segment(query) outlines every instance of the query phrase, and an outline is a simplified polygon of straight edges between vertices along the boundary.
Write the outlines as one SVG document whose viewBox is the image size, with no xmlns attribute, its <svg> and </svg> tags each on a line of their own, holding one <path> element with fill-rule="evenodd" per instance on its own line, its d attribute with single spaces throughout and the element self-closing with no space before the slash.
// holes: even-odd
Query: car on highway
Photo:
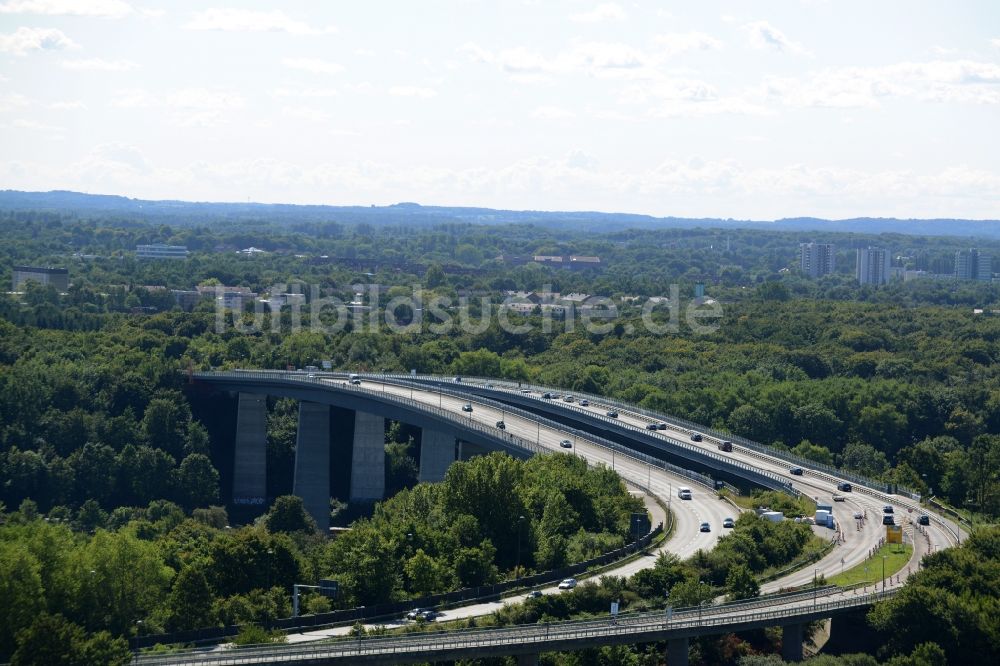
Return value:
<svg viewBox="0 0 1000 666">
<path fill-rule="evenodd" d="M 356 378 L 353 378 L 350 383 L 353 385 L 359 385 L 362 383 L 360 379 Z"/>
<path fill-rule="evenodd" d="M 883 525 L 895 525 L 894 516 L 891 514 L 885 514 L 883 517 Z"/>
<path fill-rule="evenodd" d="M 861 520 L 864 518 L 864 514 L 860 511 L 855 511 L 852 517 L 856 520 Z"/>
<path fill-rule="evenodd" d="M 569 439 L 565 439 L 560 442 L 560 446 L 563 448 L 572 448 L 572 443 Z"/>
<path fill-rule="evenodd" d="M 349 375 L 349 380 L 354 381 L 352 380 L 359 379 L 359 375 L 354 373 L 353 373 Z"/>
<path fill-rule="evenodd" d="M 883 513 L 886 514 L 893 514 L 894 512 L 894 507 L 890 505 L 885 505 L 883 508 Z"/>
<path fill-rule="evenodd" d="M 700 442 L 702 441 L 703 437 L 700 433 L 694 432 L 690 435 L 690 437 L 691 441 Z"/>
<path fill-rule="evenodd" d="M 923 514 L 919 516 L 918 520 L 918 524 L 926 526 L 930 524 L 930 519 L 928 515 L 927 514 Z"/>
<path fill-rule="evenodd" d="M 850 483 L 844 482 L 840 482 L 837 486 L 837 490 L 844 492 L 852 492 L 852 487 Z"/>
<path fill-rule="evenodd" d="M 426 621 L 433 621 L 437 618 L 441 616 L 441 613 L 433 610 L 428 609 L 419 614 L 416 619 Z"/>
<path fill-rule="evenodd" d="M 800 467 L 792 467 L 789 471 L 790 474 L 798 476 L 802 476 L 803 474 L 803 469 Z"/>
<path fill-rule="evenodd" d="M 659 422 L 656 424 L 658 430 L 666 430 L 668 425 L 664 422 Z"/>
<path fill-rule="evenodd" d="M 678 488 L 678 495 L 679 499 L 686 500 L 692 500 L 692 493 L 691 488 L 682 486 Z"/>
<path fill-rule="evenodd" d="M 473 406 L 469 403 L 467 403 L 462 406 L 462 411 L 465 412 L 472 412 L 473 410 Z"/>
<path fill-rule="evenodd" d="M 526 595 L 528 599 L 535 598 L 539 598 L 545 595 L 539 590 L 533 590 Z"/>
<path fill-rule="evenodd" d="M 575 588 L 577 586 L 577 582 L 575 578 L 568 578 L 561 581 L 558 585 L 558 589 L 563 590 L 567 590 Z"/>
<path fill-rule="evenodd" d="M 606 412 L 606 415 L 611 418 L 618 418 L 618 412 L 614 410 L 610 410 Z"/>
<path fill-rule="evenodd" d="M 316 378 L 316 374 L 312 373 L 308 373 L 310 374 L 307 374 L 307 378 L 312 379 Z"/>
<path fill-rule="evenodd" d="M 505 430 L 505 422 L 502 420 L 496 422 L 496 426 L 498 429 Z"/>
<path fill-rule="evenodd" d="M 650 423 L 646 425 L 646 429 L 654 431 L 658 430 L 658 425 L 655 423 Z"/>
<path fill-rule="evenodd" d="M 532 392 L 531 389 L 521 389 L 520 393 L 521 392 L 523 394 L 529 394 Z"/>
<path fill-rule="evenodd" d="M 838 494 L 833 494 L 832 498 L 834 502 L 844 502 L 846 501 L 846 497 L 842 495 Z"/>
<path fill-rule="evenodd" d="M 575 400 L 574 396 L 570 395 L 568 395 L 563 398 L 563 401 L 569 403 L 573 403 Z"/>
<path fill-rule="evenodd" d="M 727 529 L 735 527 L 735 522 L 733 518 L 729 517 L 724 519 L 722 526 Z"/>
<path fill-rule="evenodd" d="M 702 522 L 700 526 L 700 532 L 710 532 L 711 530 L 710 524 L 707 522 Z"/>
<path fill-rule="evenodd" d="M 458 376 L 456 376 L 453 378 L 453 382 L 457 383 L 461 383 L 462 381 L 462 377 Z"/>
<path fill-rule="evenodd" d="M 726 452 L 731 452 L 733 445 L 731 441 L 725 440 L 718 444 L 718 450 Z"/>
<path fill-rule="evenodd" d="M 406 613 L 406 619 L 411 620 L 415 620 L 424 613 L 430 609 L 422 608 L 416 608 Z"/>
<path fill-rule="evenodd" d="M 585 399 L 581 399 L 578 404 L 581 406 L 589 406 L 589 400 Z"/>
<path fill-rule="evenodd" d="M 547 392 L 542 394 L 542 398 L 545 399 L 552 399 L 554 398 L 554 394 L 550 392 Z"/>
</svg>

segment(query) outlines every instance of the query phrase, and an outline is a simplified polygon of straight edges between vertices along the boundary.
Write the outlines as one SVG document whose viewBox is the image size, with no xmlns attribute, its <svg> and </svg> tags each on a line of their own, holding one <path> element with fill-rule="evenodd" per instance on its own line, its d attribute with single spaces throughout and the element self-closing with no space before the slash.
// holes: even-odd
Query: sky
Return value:
<svg viewBox="0 0 1000 666">
<path fill-rule="evenodd" d="M 412 201 L 424 204 L 548 210 L 593 210 L 670 216 L 769 219 L 788 217 L 933 217 L 1000 218 L 1000 1 L 939 2 L 930 0 L 803 0 L 612 2 L 585 0 L 260 1 L 0 0 L 0 189 L 40 190 L 63 189 L 150 199 L 363 205 Z"/>
</svg>

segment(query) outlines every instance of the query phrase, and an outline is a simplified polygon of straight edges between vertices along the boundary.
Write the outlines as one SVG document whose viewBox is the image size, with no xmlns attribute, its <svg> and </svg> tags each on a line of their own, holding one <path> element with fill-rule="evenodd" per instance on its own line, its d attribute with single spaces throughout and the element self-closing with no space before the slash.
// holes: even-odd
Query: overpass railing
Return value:
<svg viewBox="0 0 1000 666">
<path fill-rule="evenodd" d="M 725 632 L 734 626 L 770 626 L 794 622 L 869 606 L 894 595 L 896 587 L 887 590 L 861 594 L 819 594 L 819 591 L 789 595 L 773 605 L 766 604 L 775 600 L 758 600 L 654 612 L 621 615 L 613 622 L 606 618 L 524 625 L 494 629 L 470 629 L 451 631 L 428 631 L 394 636 L 368 636 L 301 645 L 249 647 L 217 653 L 181 652 L 137 656 L 133 663 L 148 664 L 243 664 L 371 657 L 413 656 L 460 652 L 472 655 L 490 651 L 494 654 L 523 653 L 536 645 L 538 652 L 557 650 L 562 645 L 582 646 L 628 642 L 629 637 L 657 635 L 667 637 L 673 632 L 698 635 Z"/>
</svg>

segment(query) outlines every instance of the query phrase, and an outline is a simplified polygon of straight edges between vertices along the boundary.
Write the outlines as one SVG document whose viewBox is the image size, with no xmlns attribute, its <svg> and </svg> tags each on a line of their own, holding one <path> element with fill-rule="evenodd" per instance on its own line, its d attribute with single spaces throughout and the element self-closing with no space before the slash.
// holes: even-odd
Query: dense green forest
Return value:
<svg viewBox="0 0 1000 666">
<path fill-rule="evenodd" d="M 609 472 L 578 470 L 570 457 L 521 463 L 492 457 L 456 467 L 442 486 L 417 485 L 406 425 L 394 424 L 387 436 L 387 487 L 398 492 L 343 538 L 327 543 L 312 534 L 288 498 L 276 503 L 261 523 L 227 530 L 226 487 L 231 454 L 210 407 L 186 385 L 185 371 L 221 367 L 299 368 L 329 359 L 338 368 L 500 376 L 613 396 L 936 495 L 986 521 L 1000 515 L 1000 320 L 989 313 L 1000 301 L 1000 289 L 989 283 L 919 280 L 874 289 L 853 283 L 851 248 L 875 244 L 894 248 L 894 265 L 948 273 L 955 250 L 969 247 L 970 239 L 698 229 L 587 234 L 522 225 L 488 226 L 452 224 L 415 228 L 317 221 L 298 224 L 220 220 L 214 224 L 174 225 L 56 213 L 0 212 L 0 278 L 9 281 L 14 264 L 68 266 L 71 286 L 66 295 L 31 284 L 23 294 L 0 295 L 0 498 L 5 508 L 0 534 L 5 598 L 24 598 L 26 605 L 7 604 L 0 654 L 15 654 L 17 629 L 28 628 L 24 642 L 59 634 L 91 663 L 113 662 L 120 635 L 287 615 L 289 586 L 333 573 L 344 581 L 344 604 L 402 598 L 503 577 L 515 567 L 547 568 L 622 544 L 633 504 Z M 337 332 L 315 326 L 308 302 L 298 324 L 289 309 L 263 318 L 263 326 L 241 333 L 231 321 L 254 321 L 252 312 L 227 314 L 221 330 L 211 299 L 185 313 L 157 286 L 188 290 L 201 283 L 246 286 L 257 292 L 296 283 L 350 299 L 359 283 L 383 286 L 381 305 L 420 286 L 429 294 L 452 299 L 476 293 L 496 305 L 508 289 L 545 289 L 615 297 L 619 316 L 604 334 L 556 321 L 549 331 L 538 315 L 514 319 L 528 331 L 515 334 L 493 320 L 476 330 L 433 331 L 434 318 L 404 332 L 352 323 Z M 746 523 L 732 539 L 689 563 L 663 563 L 663 580 L 633 580 L 636 604 L 678 582 L 683 600 L 720 588 L 745 597 L 755 574 L 794 557 L 807 544 L 796 534 L 778 534 L 788 552 L 772 549 L 761 527 Z M 648 330 L 639 307 L 619 298 L 668 294 L 676 283 L 686 299 L 697 282 L 722 308 L 713 332 L 697 333 L 685 325 L 663 335 Z M 503 481 L 503 517 L 525 515 L 522 550 L 510 524 L 476 511 L 455 513 L 480 465 L 490 464 Z M 269 403 L 268 469 L 289 471 L 294 451 L 294 410 L 288 401 Z M 838 272 L 816 281 L 796 271 L 797 243 L 808 239 L 838 244 Z M 504 262 L 500 255 L 599 254 L 603 269 L 578 271 Z M 137 262 L 133 246 L 148 242 L 185 243 L 193 253 L 187 261 Z M 270 501 L 287 494 L 290 481 L 269 480 Z M 914 639 L 899 640 L 894 656 L 921 649 Z M 888 628 L 902 617 L 897 609 L 875 616 Z M 969 568 L 969 561 L 942 559 L 941 567 Z M 235 251 L 253 245 L 268 253 L 246 257 Z M 975 542 L 950 557 L 975 557 Z M 964 599 L 959 580 L 941 582 Z M 314 597 L 308 608 L 323 611 L 326 599 Z M 943 638 L 936 642 L 951 656 L 957 648 Z M 975 241 L 988 252 L 1000 248 L 994 241 Z"/>
</svg>

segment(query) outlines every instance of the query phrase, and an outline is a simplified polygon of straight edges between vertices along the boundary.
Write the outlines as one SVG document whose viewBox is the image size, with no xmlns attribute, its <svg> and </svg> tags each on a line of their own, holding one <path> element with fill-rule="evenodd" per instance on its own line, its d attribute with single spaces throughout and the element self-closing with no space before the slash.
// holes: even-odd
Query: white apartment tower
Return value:
<svg viewBox="0 0 1000 666">
<path fill-rule="evenodd" d="M 814 278 L 835 272 L 835 253 L 833 244 L 808 242 L 800 244 L 800 266 L 802 273 Z"/>
<path fill-rule="evenodd" d="M 857 255 L 856 276 L 859 284 L 882 285 L 887 283 L 890 271 L 890 255 L 888 250 L 874 247 L 869 247 L 865 249 L 857 249 Z"/>
</svg>

